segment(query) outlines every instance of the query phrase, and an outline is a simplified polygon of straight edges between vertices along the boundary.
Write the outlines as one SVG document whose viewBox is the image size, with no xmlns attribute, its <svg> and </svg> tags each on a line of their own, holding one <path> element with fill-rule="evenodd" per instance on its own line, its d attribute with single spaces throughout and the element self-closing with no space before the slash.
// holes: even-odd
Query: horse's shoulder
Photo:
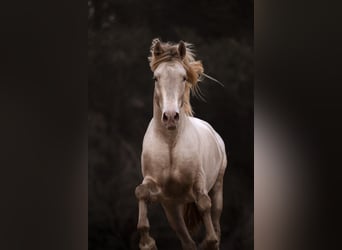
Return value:
<svg viewBox="0 0 342 250">
<path fill-rule="evenodd" d="M 202 132 L 203 130 L 211 133 L 211 132 L 215 131 L 211 125 L 207 122 L 201 119 L 194 117 L 190 117 L 190 120 L 192 124 L 194 127 Z"/>
<path fill-rule="evenodd" d="M 194 117 L 190 117 L 190 120 L 196 129 L 198 129 L 199 133 L 202 133 L 206 132 L 213 138 L 214 138 L 218 145 L 219 143 L 220 147 L 225 148 L 225 146 L 222 138 L 221 137 L 211 125 L 207 122 L 201 119 Z"/>
<path fill-rule="evenodd" d="M 149 124 L 144 136 L 142 148 L 142 156 L 146 158 L 148 158 L 152 157 L 156 155 L 162 155 L 167 153 L 167 146 L 165 141 L 163 141 L 156 131 L 154 127 L 155 125 L 152 118 Z"/>
<path fill-rule="evenodd" d="M 143 146 L 146 145 L 151 144 L 155 144 L 155 140 L 158 139 L 158 136 L 155 135 L 155 131 L 154 126 L 155 126 L 154 122 L 154 118 L 152 118 L 148 126 L 144 136 L 143 142 Z"/>
<path fill-rule="evenodd" d="M 149 123 L 144 135 L 144 142 L 149 137 L 152 131 L 153 123 L 153 118 L 152 118 Z"/>
</svg>

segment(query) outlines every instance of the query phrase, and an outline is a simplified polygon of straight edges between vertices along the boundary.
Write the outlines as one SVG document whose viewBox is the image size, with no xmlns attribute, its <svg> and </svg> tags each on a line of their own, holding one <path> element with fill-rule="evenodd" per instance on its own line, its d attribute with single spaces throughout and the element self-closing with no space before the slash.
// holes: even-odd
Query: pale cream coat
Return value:
<svg viewBox="0 0 342 250">
<path fill-rule="evenodd" d="M 190 116 L 184 109 L 184 96 L 186 92 L 187 72 L 182 63 L 175 60 L 161 62 L 154 70 L 155 85 L 154 96 L 154 115 L 148 127 L 144 138 L 141 158 L 143 181 L 136 189 L 136 196 L 139 202 L 139 210 L 138 229 L 141 235 L 139 249 L 157 249 L 155 241 L 149 234 L 149 223 L 147 213 L 147 202 L 160 202 L 163 207 L 170 224 L 175 231 L 181 242 L 183 249 L 196 249 L 196 245 L 189 232 L 190 228 L 187 224 L 189 214 L 183 213 L 189 204 L 194 204 L 200 215 L 206 230 L 206 235 L 200 246 L 201 249 L 218 249 L 220 238 L 220 217 L 223 205 L 223 178 L 227 162 L 224 142 L 218 134 L 207 122 Z M 178 54 L 180 59 L 184 58 L 186 50 L 182 51 L 183 42 L 178 45 Z"/>
</svg>

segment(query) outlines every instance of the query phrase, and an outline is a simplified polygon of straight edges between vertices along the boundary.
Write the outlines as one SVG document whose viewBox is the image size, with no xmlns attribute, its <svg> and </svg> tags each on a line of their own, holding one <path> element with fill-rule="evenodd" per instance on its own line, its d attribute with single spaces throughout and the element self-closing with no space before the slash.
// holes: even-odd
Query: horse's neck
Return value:
<svg viewBox="0 0 342 250">
<path fill-rule="evenodd" d="M 186 123 L 189 118 L 188 117 L 185 113 L 183 108 L 181 108 L 180 113 L 180 117 L 178 125 L 176 129 L 172 130 L 167 130 L 163 124 L 162 123 L 161 119 L 162 115 L 162 111 L 159 107 L 154 98 L 153 111 L 153 118 L 155 125 L 154 127 L 156 131 L 160 136 L 162 138 L 171 146 L 175 144 L 183 131 Z"/>
</svg>

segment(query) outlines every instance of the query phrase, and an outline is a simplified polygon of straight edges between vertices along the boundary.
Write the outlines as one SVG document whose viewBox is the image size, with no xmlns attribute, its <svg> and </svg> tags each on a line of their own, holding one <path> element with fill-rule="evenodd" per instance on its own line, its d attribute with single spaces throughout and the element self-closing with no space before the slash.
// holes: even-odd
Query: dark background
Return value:
<svg viewBox="0 0 342 250">
<path fill-rule="evenodd" d="M 224 139 L 229 156 L 224 186 L 224 209 L 221 222 L 222 234 L 221 249 L 253 249 L 253 80 L 254 76 L 253 53 L 253 1 L 211 1 L 207 0 L 195 1 L 179 1 L 98 0 L 88 2 L 88 105 L 89 167 L 88 171 L 89 209 L 88 216 L 89 232 L 88 249 L 137 249 L 139 236 L 136 230 L 138 211 L 133 189 L 141 182 L 140 157 L 142 140 L 148 124 L 152 116 L 152 102 L 153 88 L 152 73 L 148 65 L 147 57 L 152 38 L 158 37 L 165 41 L 176 41 L 183 40 L 194 44 L 198 60 L 202 60 L 206 73 L 216 78 L 224 84 L 224 88 L 209 80 L 200 83 L 206 101 L 191 99 L 196 116 L 209 122 Z M 149 212 L 152 236 L 156 239 L 158 249 L 180 249 L 180 243 L 169 226 L 160 205 L 152 205 Z"/>
<path fill-rule="evenodd" d="M 87 140 L 87 61 L 87 41 L 84 35 L 87 24 L 87 5 L 82 1 L 38 1 L 3 1 L 2 6 L 5 11 L 0 13 L 2 35 L 0 40 L 1 60 L 0 64 L 1 100 L 1 162 L 0 189 L 1 197 L 0 220 L 0 249 L 13 250 L 31 249 L 38 250 L 62 250 L 86 249 L 88 244 L 94 248 L 109 249 L 105 239 L 113 245 L 110 249 L 121 249 L 113 244 L 118 241 L 118 230 L 107 230 L 109 220 L 103 219 L 101 223 L 93 222 L 110 215 L 115 211 L 101 212 L 99 208 L 104 208 L 99 198 L 90 206 L 89 217 L 87 199 L 94 201 L 94 195 L 88 197 L 88 170 L 94 169 L 94 163 L 88 169 Z M 285 249 L 296 250 L 341 249 L 341 154 L 342 128 L 341 68 L 342 49 L 340 2 L 333 3 L 288 1 L 262 1 L 255 3 L 255 81 L 255 117 L 259 119 L 258 102 L 262 102 L 273 109 L 272 118 L 287 117 L 283 124 L 284 136 L 288 136 L 290 124 L 298 130 L 293 144 L 284 146 L 292 150 L 303 144 L 303 139 L 297 135 L 308 134 L 307 147 L 302 147 L 300 151 L 313 148 L 315 153 L 309 155 L 310 161 L 298 167 L 299 172 L 305 172 L 304 179 L 308 185 L 304 192 L 311 200 L 309 205 L 299 204 L 310 220 L 298 219 L 295 225 L 298 229 L 289 231 L 274 221 L 281 233 L 281 238 L 275 239 L 273 232 L 260 239 L 259 229 L 255 227 L 255 242 L 262 243 L 277 241 L 279 247 L 257 248 L 262 250 Z M 243 185 L 233 185 L 226 181 L 224 221 L 225 233 L 225 250 L 228 244 L 236 244 L 235 249 L 239 249 L 242 241 L 231 232 L 238 231 L 237 220 L 242 217 L 238 205 L 249 206 L 231 195 L 238 193 L 232 189 L 242 189 Z M 229 147 L 231 157 L 230 170 L 226 180 L 243 179 L 237 177 L 237 141 L 225 134 L 234 132 L 227 130 L 219 130 Z M 206 9 L 206 17 L 201 24 L 207 23 L 209 10 L 217 7 L 214 0 Z M 221 27 L 222 34 L 229 32 L 220 21 L 216 21 L 217 27 Z M 212 101 L 202 106 L 194 105 L 199 114 L 206 105 L 214 105 Z M 130 209 L 136 211 L 133 200 L 127 195 L 131 205 Z M 273 199 L 267 192 L 262 194 L 262 199 Z M 91 223 L 88 242 L 87 226 L 88 218 Z M 217 90 L 216 86 L 211 92 L 207 93 L 207 99 Z M 255 140 L 255 149 L 264 146 Z M 288 185 L 293 185 L 292 179 L 284 179 Z M 113 228 L 120 224 L 114 221 L 109 223 Z M 198 15 L 196 22 L 200 23 L 203 17 Z M 157 228 L 153 225 L 153 234 L 157 235 Z M 251 8 L 239 8 L 252 13 Z M 145 51 L 141 63 L 145 66 Z M 123 168 L 114 163 L 115 170 Z M 209 120 L 214 126 L 219 121 Z M 241 23 L 239 19 L 235 19 L 238 27 Z M 159 220 L 153 220 L 154 225 L 158 225 Z M 192 19 L 197 12 L 191 11 Z M 94 204 L 99 204 L 96 209 L 94 214 Z M 211 113 L 217 111 L 210 106 Z M 166 231 L 166 224 L 160 222 Z M 211 59 L 209 66 L 216 62 Z M 189 17 L 183 24 L 190 22 Z M 103 200 L 112 201 L 112 197 Z M 217 16 L 221 21 L 224 16 Z M 297 160 L 290 156 L 290 160 Z M 260 184 L 256 178 L 255 183 Z"/>
<path fill-rule="evenodd" d="M 102 204 L 112 201 L 116 208 L 124 199 L 114 203 L 114 197 L 100 199 L 93 195 L 88 196 L 88 170 L 94 169 L 94 163 L 88 169 L 87 140 L 87 68 L 89 47 L 84 35 L 88 19 L 85 1 L 38 1 L 4 1 L 2 6 L 5 11 L 0 13 L 2 35 L 0 40 L 1 60 L 0 64 L 1 100 L 1 168 L 0 249 L 13 250 L 32 249 L 53 250 L 86 249 L 88 244 L 93 248 L 96 243 L 99 249 L 121 249 L 114 242 L 128 231 L 135 248 L 136 236 L 131 230 L 108 230 L 108 226 L 122 228 L 130 222 L 120 224 L 116 221 L 126 221 Z M 262 102 L 273 109 L 272 118 L 286 117 L 283 122 L 284 136 L 288 136 L 290 124 L 298 131 L 292 144 L 284 146 L 292 150 L 301 147 L 300 151 L 313 148 L 314 153 L 309 155 L 310 161 L 298 167 L 299 172 L 305 172 L 304 179 L 309 186 L 303 191 L 311 200 L 309 205 L 298 204 L 309 217 L 305 220 L 299 218 L 294 225 L 298 229 L 289 231 L 274 221 L 281 233 L 281 238 L 276 239 L 274 233 L 268 234 L 266 238 L 260 238 L 259 229 L 255 228 L 255 243 L 277 241 L 279 247 L 257 248 L 262 250 L 285 249 L 298 250 L 341 249 L 341 154 L 342 128 L 341 68 L 342 49 L 340 2 L 333 3 L 288 1 L 262 1 L 255 3 L 255 83 L 255 117 L 259 119 L 258 102 Z M 239 249 L 246 233 L 233 234 L 242 226 L 239 205 L 250 207 L 235 194 L 245 185 L 233 185 L 226 180 L 224 221 L 225 233 L 224 249 L 233 244 Z M 227 180 L 243 180 L 242 174 L 236 174 L 239 168 L 245 173 L 244 164 L 237 165 L 238 142 L 230 135 L 237 132 L 220 129 L 220 133 L 229 144 L 231 159 Z M 196 11 L 189 11 L 190 18 L 178 15 L 174 19 L 184 18 L 186 24 L 197 15 L 196 21 L 204 27 L 208 22 L 209 9 L 218 7 L 214 0 L 202 11 L 206 13 L 204 20 Z M 209 105 L 210 112 L 217 112 L 212 101 L 206 104 L 194 103 L 197 113 L 210 114 L 201 110 Z M 161 236 L 156 225 L 161 224 L 165 231 L 168 227 L 162 215 L 161 221 L 153 219 L 153 235 Z M 125 206 L 126 215 L 129 209 L 136 211 L 134 203 L 127 191 L 127 199 L 132 206 Z M 222 22 L 217 21 L 214 28 L 221 27 L 222 37 L 228 31 Z M 307 146 L 302 148 L 303 140 L 299 135 L 308 134 Z M 267 192 L 262 194 L 262 199 L 273 199 Z M 116 172 L 123 167 L 113 163 L 112 167 Z M 216 85 L 207 95 L 207 100 L 217 89 Z M 105 191 L 99 193 L 98 197 L 110 197 Z M 216 60 L 204 61 L 207 68 Z M 264 146 L 255 140 L 255 149 Z M 241 25 L 241 19 L 234 19 L 237 27 Z M 157 29 L 152 36 L 159 36 L 162 31 Z M 284 179 L 288 185 L 293 185 L 292 179 Z M 178 241 L 171 235 L 175 241 L 173 249 L 177 249 Z M 92 204 L 88 213 L 87 197 Z M 117 220 L 107 221 L 106 217 L 113 216 Z M 219 120 L 209 120 L 215 127 Z M 145 67 L 145 51 L 141 63 Z M 203 29 L 204 34 L 210 34 L 211 30 Z M 245 7 L 240 11 L 253 12 Z M 134 46 L 144 41 L 133 41 Z M 111 126 L 117 126 L 117 122 L 112 121 Z M 90 223 L 88 243 L 88 218 Z M 222 21 L 224 16 L 215 16 Z M 197 25 L 193 30 L 202 29 Z M 261 210 L 256 210 L 256 218 Z M 268 177 L 268 173 L 259 173 Z M 103 33 L 98 29 L 98 36 Z M 233 114 L 239 109 L 232 109 Z M 288 156 L 293 161 L 298 159 Z M 139 165 L 135 173 L 139 173 Z M 114 180 L 119 179 L 112 174 Z M 210 73 L 215 76 L 216 71 Z M 260 184 L 256 178 L 255 183 Z"/>
</svg>

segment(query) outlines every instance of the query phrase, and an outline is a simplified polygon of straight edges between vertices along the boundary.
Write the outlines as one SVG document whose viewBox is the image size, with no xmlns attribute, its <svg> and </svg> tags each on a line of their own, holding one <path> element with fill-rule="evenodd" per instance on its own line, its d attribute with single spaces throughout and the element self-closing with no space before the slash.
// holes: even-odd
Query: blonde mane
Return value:
<svg viewBox="0 0 342 250">
<path fill-rule="evenodd" d="M 183 100 L 184 104 L 184 109 L 185 113 L 189 116 L 193 116 L 193 111 L 190 102 L 190 95 L 191 91 L 194 95 L 199 95 L 199 91 L 198 84 L 202 79 L 202 75 L 204 74 L 204 70 L 201 61 L 195 60 L 195 55 L 192 49 L 192 45 L 189 43 L 185 43 L 186 52 L 184 58 L 182 59 L 178 51 L 178 44 L 168 42 L 164 43 L 157 38 L 153 39 L 150 52 L 152 53 L 148 58 L 150 65 L 151 70 L 154 72 L 159 65 L 163 62 L 177 61 L 181 63 L 186 71 L 187 75 L 187 79 L 185 91 Z M 160 44 L 159 53 L 155 53 L 155 47 L 157 43 Z"/>
</svg>

